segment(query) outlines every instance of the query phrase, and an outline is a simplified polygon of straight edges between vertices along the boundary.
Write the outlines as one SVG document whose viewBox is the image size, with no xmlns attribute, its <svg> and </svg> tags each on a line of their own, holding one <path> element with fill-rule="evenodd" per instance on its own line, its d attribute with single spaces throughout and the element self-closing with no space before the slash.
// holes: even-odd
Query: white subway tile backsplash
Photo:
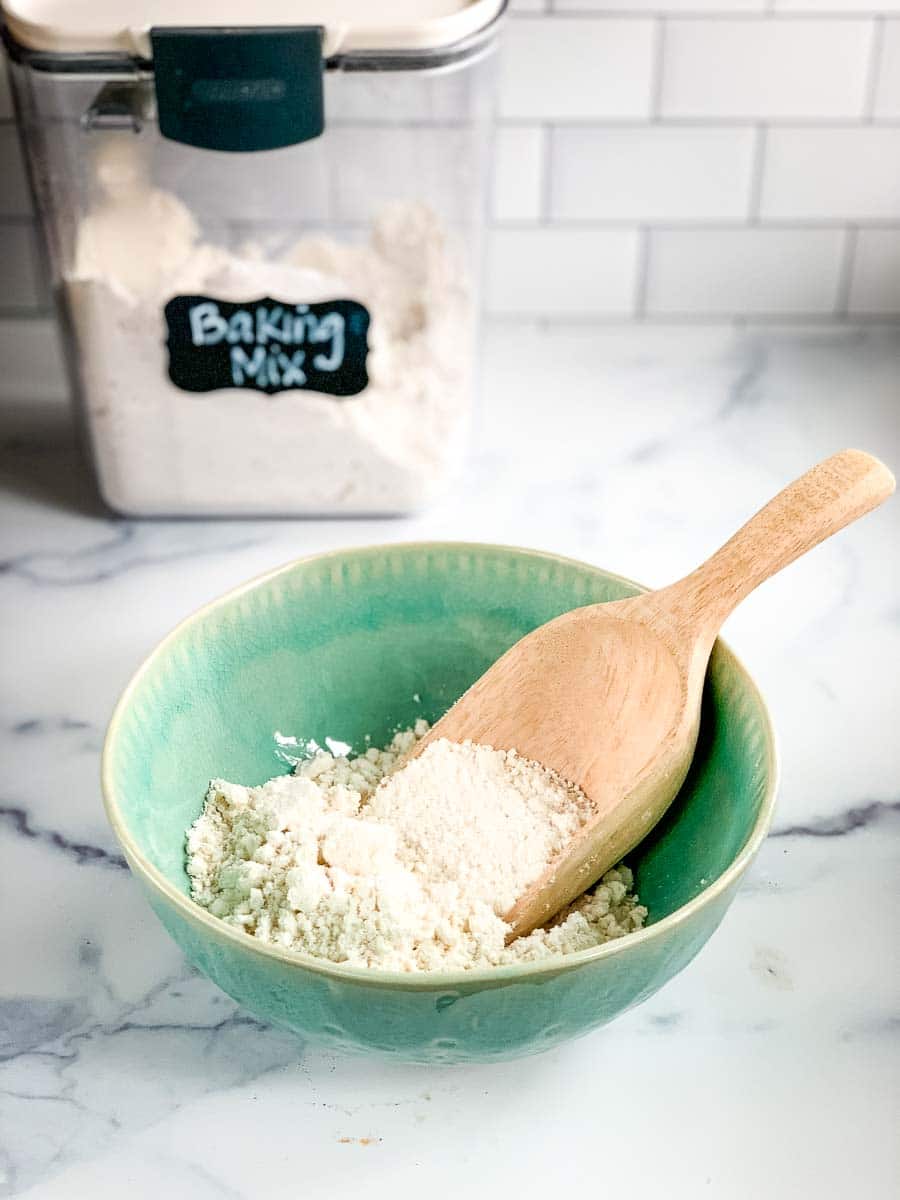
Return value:
<svg viewBox="0 0 900 1200">
<path fill-rule="evenodd" d="M 0 309 L 35 308 L 44 301 L 36 255 L 35 235 L 31 224 L 0 224 L 0 278 L 2 282 L 0 289 Z"/>
<path fill-rule="evenodd" d="M 501 221 L 537 221 L 541 216 L 544 173 L 545 169 L 544 156 L 546 133 L 542 126 L 530 127 L 506 127 L 498 129 L 495 141 L 492 187 L 492 211 L 495 219 Z"/>
<path fill-rule="evenodd" d="M 661 113 L 664 118 L 799 117 L 853 117 L 862 113 L 873 27 L 871 21 L 754 19 L 715 20 L 690 19 L 670 21 L 666 30 L 662 76 Z"/>
<path fill-rule="evenodd" d="M 836 303 L 845 233 L 835 230 L 795 230 L 741 229 L 737 230 L 653 231 L 650 236 L 646 304 L 648 315 L 724 316 L 729 315 L 811 315 L 832 313 Z"/>
<path fill-rule="evenodd" d="M 845 221 L 900 219 L 900 128 L 860 127 L 836 128 L 773 128 L 768 131 L 761 201 L 762 219 L 801 219 Z"/>
<path fill-rule="evenodd" d="M 551 218 L 561 220 L 741 220 L 747 217 L 753 162 L 754 132 L 753 128 L 680 128 L 649 126 L 633 128 L 588 129 L 575 127 L 553 130 L 551 144 Z"/>
<path fill-rule="evenodd" d="M 510 118 L 577 119 L 602 118 L 641 118 L 649 116 L 652 81 L 654 22 L 648 19 L 555 18 L 551 16 L 510 22 L 505 31 L 502 53 L 500 115 Z"/>
<path fill-rule="evenodd" d="M 851 314 L 882 315 L 900 315 L 900 229 L 862 229 L 858 233 L 850 291 L 849 310 Z"/>
<path fill-rule="evenodd" d="M 27 216 L 31 210 L 29 191 L 16 128 L 13 123 L 0 125 L 0 216 Z"/>
<path fill-rule="evenodd" d="M 489 312 L 530 317 L 629 317 L 640 289 L 647 315 L 674 318 L 829 314 L 846 307 L 851 317 L 900 317 L 900 0 L 510 0 L 501 68 L 501 118 L 494 155 L 486 295 Z M 339 78 L 329 79 L 330 146 L 309 144 L 304 182 L 304 219 L 331 220 L 334 206 L 354 230 L 415 176 L 437 207 L 472 188 L 457 186 L 456 122 L 468 113 L 469 95 L 462 72 L 455 92 L 436 80 L 433 96 L 423 95 L 421 83 L 372 76 L 370 91 L 344 95 Z M 5 63 L 0 56 L 0 312 L 34 309 L 48 303 L 36 259 L 28 190 L 15 131 Z M 0 391 L 53 390 L 60 371 L 52 322 L 0 317 Z M 274 151 L 243 176 L 208 162 L 201 177 L 195 176 L 196 152 L 183 146 L 183 168 L 213 217 L 238 188 L 245 216 L 252 219 L 267 172 L 293 170 L 291 160 Z M 358 127 L 375 113 L 398 122 L 392 131 Z M 401 127 L 407 121 L 442 120 L 437 131 Z"/>
<path fill-rule="evenodd" d="M 884 23 L 883 36 L 874 101 L 874 116 L 877 118 L 900 119 L 900 20 L 889 20 Z"/>
<path fill-rule="evenodd" d="M 583 317 L 630 314 L 633 309 L 636 285 L 639 236 L 635 230 L 600 231 L 535 228 L 518 230 L 494 230 L 490 238 L 488 259 L 487 304 L 489 312 L 500 315 L 543 315 Z"/>
</svg>

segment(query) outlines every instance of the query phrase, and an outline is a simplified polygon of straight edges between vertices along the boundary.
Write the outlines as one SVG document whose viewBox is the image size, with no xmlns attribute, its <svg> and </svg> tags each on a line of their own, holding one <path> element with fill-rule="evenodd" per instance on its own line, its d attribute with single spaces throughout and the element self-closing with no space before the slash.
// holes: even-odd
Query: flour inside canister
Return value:
<svg viewBox="0 0 900 1200">
<path fill-rule="evenodd" d="M 471 408 L 473 304 L 461 254 L 444 222 L 423 202 L 387 203 L 374 218 L 367 240 L 347 240 L 311 233 L 290 244 L 286 231 L 299 223 L 291 213 L 266 246 L 248 241 L 236 247 L 203 237 L 198 220 L 176 195 L 151 185 L 137 149 L 119 138 L 106 143 L 93 168 L 103 197 L 79 225 L 74 260 L 63 281 L 70 321 L 77 340 L 81 390 L 102 490 L 114 507 L 141 514 L 402 512 L 420 507 L 440 491 L 463 457 Z M 211 297 L 219 303 L 243 304 L 269 297 L 286 307 L 354 300 L 369 312 L 367 386 L 357 394 L 341 397 L 293 388 L 270 394 L 251 385 L 185 392 L 167 373 L 165 304 L 176 297 Z"/>
<path fill-rule="evenodd" d="M 187 834 L 188 868 L 193 898 L 216 916 L 269 944 L 347 964 L 403 971 L 464 969 L 539 959 L 591 947 L 640 928 L 647 913 L 632 892 L 632 872 L 620 865 L 548 926 L 505 946 L 505 913 L 591 815 L 586 796 L 551 771 L 516 754 L 469 743 L 434 742 L 404 766 L 404 757 L 429 727 L 421 720 L 414 729 L 396 735 L 389 747 L 352 759 L 321 752 L 297 766 L 295 773 L 252 788 L 217 780 L 210 785 L 204 811 Z"/>
</svg>

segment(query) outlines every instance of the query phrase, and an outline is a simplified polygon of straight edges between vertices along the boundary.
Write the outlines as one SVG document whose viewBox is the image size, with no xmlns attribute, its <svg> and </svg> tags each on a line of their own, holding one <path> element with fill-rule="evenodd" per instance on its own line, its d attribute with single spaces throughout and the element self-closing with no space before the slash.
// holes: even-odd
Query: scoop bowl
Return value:
<svg viewBox="0 0 900 1200">
<path fill-rule="evenodd" d="M 649 917 L 645 930 L 600 947 L 560 958 L 469 972 L 404 974 L 343 966 L 269 947 L 217 920 L 190 900 L 184 855 L 184 832 L 199 813 L 209 780 L 219 776 L 254 786 L 289 768 L 282 757 L 284 736 L 380 744 L 421 716 L 434 721 L 509 647 L 531 629 L 574 607 L 637 595 L 639 586 L 587 564 L 533 551 L 464 543 L 414 543 L 341 551 L 298 560 L 234 590 L 188 618 L 153 651 L 128 686 L 112 717 L 104 749 L 102 779 L 107 814 L 132 870 L 159 918 L 191 962 L 255 1015 L 336 1050 L 366 1052 L 418 1063 L 485 1062 L 536 1053 L 597 1028 L 651 995 L 691 961 L 720 922 L 770 825 L 777 783 L 776 753 L 768 713 L 749 674 L 726 646 L 717 642 L 710 662 L 695 760 L 673 807 L 628 858 Z"/>
</svg>

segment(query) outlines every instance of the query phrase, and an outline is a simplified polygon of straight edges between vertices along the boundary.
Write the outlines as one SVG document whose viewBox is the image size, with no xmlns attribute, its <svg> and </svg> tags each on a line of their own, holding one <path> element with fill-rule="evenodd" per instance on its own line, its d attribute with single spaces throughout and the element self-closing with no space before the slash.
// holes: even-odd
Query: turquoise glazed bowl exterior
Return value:
<svg viewBox="0 0 900 1200">
<path fill-rule="evenodd" d="M 246 584 L 186 619 L 149 657 L 123 694 L 110 724 L 103 756 L 103 788 L 109 820 L 155 912 L 191 962 L 256 1015 L 339 1051 L 364 1051 L 420 1063 L 491 1061 L 536 1053 L 600 1026 L 651 995 L 691 961 L 718 925 L 771 821 L 777 773 L 773 736 L 765 706 L 745 669 L 722 643 L 714 649 L 706 689 L 700 740 L 691 773 L 670 812 L 629 858 L 650 921 L 644 930 L 601 947 L 546 962 L 448 974 L 400 974 L 341 966 L 275 949 L 220 922 L 190 900 L 184 858 L 184 832 L 200 812 L 209 780 L 217 776 L 254 786 L 287 769 L 275 734 L 324 741 L 326 735 L 362 748 L 367 734 L 378 745 L 422 715 L 433 721 L 510 645 L 531 629 L 570 608 L 636 594 L 638 586 L 589 565 L 538 552 L 477 544 L 423 543 L 346 550 L 299 560 Z"/>
</svg>

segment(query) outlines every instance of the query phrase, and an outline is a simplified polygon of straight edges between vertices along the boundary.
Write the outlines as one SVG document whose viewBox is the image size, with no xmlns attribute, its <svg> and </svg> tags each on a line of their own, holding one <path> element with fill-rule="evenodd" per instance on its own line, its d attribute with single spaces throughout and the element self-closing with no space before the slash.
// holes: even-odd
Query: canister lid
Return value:
<svg viewBox="0 0 900 1200">
<path fill-rule="evenodd" d="M 245 0 L 0 0 L 0 5 L 10 37 L 23 48 L 50 53 L 73 54 L 125 53 L 147 59 L 152 57 L 150 28 L 181 27 L 321 27 L 324 56 L 439 51 L 476 35 L 490 25 L 503 9 L 505 0 L 257 0 L 251 5 Z"/>
</svg>

